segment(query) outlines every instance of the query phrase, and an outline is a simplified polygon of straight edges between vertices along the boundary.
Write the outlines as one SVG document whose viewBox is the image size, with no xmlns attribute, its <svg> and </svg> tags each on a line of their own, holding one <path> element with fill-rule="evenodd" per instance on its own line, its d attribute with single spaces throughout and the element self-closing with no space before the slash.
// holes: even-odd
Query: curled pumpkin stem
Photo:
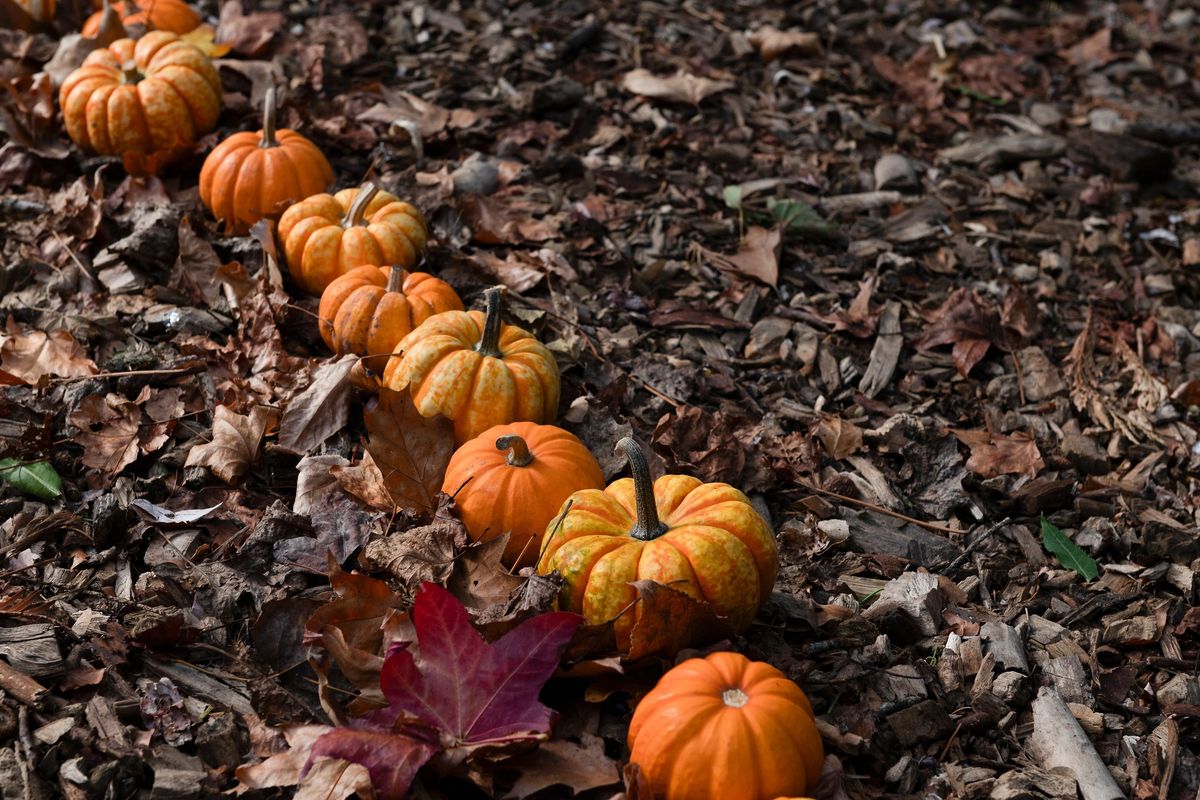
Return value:
<svg viewBox="0 0 1200 800">
<path fill-rule="evenodd" d="M 496 448 L 501 451 L 509 450 L 506 460 L 509 465 L 519 467 L 528 466 L 533 460 L 533 456 L 526 442 L 521 436 L 514 434 L 510 434 L 499 437 L 496 441 Z"/>
<path fill-rule="evenodd" d="M 342 223 L 344 228 L 365 225 L 364 218 L 368 206 L 380 189 L 375 184 L 368 182 L 362 186 L 353 201 Z"/>
<path fill-rule="evenodd" d="M 632 437 L 624 437 L 616 444 L 616 450 L 625 456 L 629 464 L 634 483 L 637 513 L 636 523 L 629 535 L 633 538 L 645 541 L 653 540 L 667 532 L 668 526 L 660 520 L 654 494 L 654 487 L 648 464 L 641 448 Z"/>
<path fill-rule="evenodd" d="M 259 146 L 264 149 L 276 147 L 280 144 L 276 138 L 277 108 L 277 97 L 276 90 L 273 86 L 267 89 L 264 101 L 262 128 L 262 138 Z"/>
<path fill-rule="evenodd" d="M 499 347 L 499 343 L 502 321 L 502 301 L 505 290 L 503 286 L 495 286 L 488 289 L 484 293 L 486 305 L 484 325 L 480 341 L 476 347 L 476 351 L 486 357 L 499 358 L 503 355 Z"/>
</svg>

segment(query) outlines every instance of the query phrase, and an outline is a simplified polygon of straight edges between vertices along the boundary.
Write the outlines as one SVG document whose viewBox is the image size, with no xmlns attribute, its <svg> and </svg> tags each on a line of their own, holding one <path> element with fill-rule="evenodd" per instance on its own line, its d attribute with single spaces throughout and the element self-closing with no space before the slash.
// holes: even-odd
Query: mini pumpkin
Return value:
<svg viewBox="0 0 1200 800">
<path fill-rule="evenodd" d="M 705 483 L 691 476 L 666 475 L 653 482 L 643 452 L 633 439 L 626 437 L 616 447 L 627 457 L 633 477 L 617 480 L 604 490 L 584 490 L 571 496 L 562 516 L 550 525 L 537 570 L 542 575 L 558 570 L 565 582 L 559 598 L 562 609 L 581 613 L 590 625 L 613 621 L 619 648 L 628 651 L 632 629 L 642 613 L 632 581 L 651 580 L 705 601 L 739 631 L 748 625 L 772 589 L 778 568 L 778 553 L 772 529 L 741 491 L 724 483 Z"/>
<path fill-rule="evenodd" d="M 635 708 L 628 734 L 631 763 L 637 764 L 659 800 L 761 800 L 809 794 L 818 786 L 825 755 L 810 702 L 799 687 L 771 664 L 751 661 L 739 653 L 717 652 L 706 657 L 689 659 L 667 672 Z"/>
<path fill-rule="evenodd" d="M 530 333 L 518 327 L 501 324 L 503 287 L 494 287 L 486 291 L 486 312 L 449 311 L 431 317 L 399 342 L 385 370 L 381 384 L 398 392 L 408 388 L 419 412 L 427 417 L 442 415 L 454 421 L 457 443 L 463 444 L 493 426 L 516 421 L 551 422 L 556 418 L 560 388 L 560 373 L 553 354 Z"/>
<path fill-rule="evenodd" d="M 61 86 L 59 98 L 68 135 L 79 147 L 104 155 L 148 154 L 166 152 L 189 146 L 202 134 L 214 128 L 220 112 L 221 90 L 219 77 L 209 58 L 199 49 L 166 31 L 152 31 L 136 41 L 125 38 L 88 54 L 82 65 L 68 76 Z"/>
<path fill-rule="evenodd" d="M 304 136 L 289 129 L 276 130 L 276 93 L 273 87 L 267 91 L 264 103 L 262 129 L 256 133 L 246 132 L 235 133 L 216 146 L 205 160 L 200 173 L 199 190 L 202 202 L 230 232 L 240 235 L 248 233 L 252 225 L 265 217 L 276 218 L 293 202 L 326 190 L 333 180 L 333 170 L 322 152 Z"/>
<path fill-rule="evenodd" d="M 604 475 L 594 456 L 578 438 L 561 428 L 529 422 L 515 422 L 490 428 L 465 444 L 453 454 L 446 471 L 442 491 L 455 498 L 459 515 L 472 539 L 476 541 L 488 541 L 511 531 L 502 561 L 511 568 L 536 561 L 542 535 L 565 500 L 577 490 L 603 488 Z"/>
<path fill-rule="evenodd" d="M 313 294 L 321 294 L 333 280 L 358 266 L 389 264 L 408 269 L 415 264 L 426 243 L 428 235 L 424 218 L 415 207 L 369 183 L 358 189 L 344 189 L 335 195 L 317 194 L 290 206 L 279 220 L 278 232 L 289 271 L 304 290 Z"/>
<path fill-rule="evenodd" d="M 201 24 L 201 17 L 193 8 L 180 0 L 135 0 L 131 3 L 122 1 L 111 4 L 125 26 L 145 26 L 147 30 L 155 30 L 181 34 L 189 33 Z M 84 23 L 80 32 L 86 37 L 93 38 L 99 33 L 104 11 L 100 10 L 91 15 Z"/>
<path fill-rule="evenodd" d="M 438 313 L 464 309 L 461 299 L 450 285 L 427 273 L 411 273 L 399 267 L 379 267 L 364 264 L 334 280 L 323 292 L 318 312 L 320 333 L 331 350 L 340 355 L 352 353 L 362 356 L 364 365 L 373 372 L 381 372 L 396 345 L 425 320 Z"/>
</svg>

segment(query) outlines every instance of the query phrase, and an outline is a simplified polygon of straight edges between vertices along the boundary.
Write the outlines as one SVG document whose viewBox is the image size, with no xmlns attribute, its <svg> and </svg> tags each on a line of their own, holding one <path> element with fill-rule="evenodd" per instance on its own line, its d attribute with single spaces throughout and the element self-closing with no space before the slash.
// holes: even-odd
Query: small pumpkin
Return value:
<svg viewBox="0 0 1200 800">
<path fill-rule="evenodd" d="M 180 34 L 189 33 L 201 24 L 201 16 L 190 6 L 181 0 L 136 0 L 132 3 L 122 1 L 111 4 L 126 27 L 135 25 L 144 26 L 151 31 L 157 30 Z M 92 14 L 83 24 L 81 32 L 85 37 L 94 38 L 99 31 L 104 11 L 100 10 Z"/>
<path fill-rule="evenodd" d="M 198 136 L 214 128 L 220 112 L 221 86 L 217 73 L 208 57 L 199 49 L 166 31 L 153 31 L 135 41 L 126 37 L 89 53 L 80 67 L 69 74 L 58 93 L 69 138 L 82 148 L 104 155 L 150 154 L 170 151 L 192 145 Z"/>
<path fill-rule="evenodd" d="M 751 661 L 739 653 L 717 652 L 706 657 L 689 659 L 667 672 L 635 708 L 628 734 L 631 763 L 637 764 L 659 800 L 761 800 L 811 794 L 820 779 L 825 754 L 809 700 L 799 686 L 770 664 Z"/>
<path fill-rule="evenodd" d="M 427 273 L 411 273 L 399 267 L 380 267 L 365 265 L 354 269 L 331 282 L 322 294 L 318 312 L 320 333 L 327 345 L 338 355 L 353 353 L 359 355 L 372 371 L 380 373 L 398 342 L 436 313 L 463 309 L 462 301 L 450 285 Z"/>
<path fill-rule="evenodd" d="M 725 483 L 705 483 L 691 476 L 666 475 L 653 482 L 643 452 L 632 438 L 623 438 L 616 447 L 629 461 L 632 477 L 615 481 L 604 490 L 585 490 L 572 495 L 561 521 L 556 518 L 548 532 L 537 570 L 542 575 L 557 570 L 566 582 L 559 597 L 562 609 L 581 613 L 589 625 L 613 621 L 618 647 L 628 651 L 632 629 L 642 613 L 632 581 L 652 580 L 707 602 L 718 615 L 728 618 L 735 630 L 745 629 L 771 591 L 778 568 L 778 553 L 772 529 L 741 491 Z"/>
<path fill-rule="evenodd" d="M 276 130 L 276 93 L 273 87 L 267 90 L 264 102 L 262 129 L 255 133 L 247 131 L 233 134 L 215 147 L 205 160 L 200 173 L 199 191 L 202 202 L 230 232 L 240 235 L 248 233 L 252 225 L 265 217 L 276 218 L 293 202 L 328 189 L 334 178 L 332 167 L 319 149 L 304 136 L 289 129 Z"/>
<path fill-rule="evenodd" d="M 552 422 L 557 415 L 560 387 L 560 373 L 553 354 L 530 333 L 519 327 L 501 324 L 503 287 L 494 287 L 485 292 L 486 312 L 449 311 L 431 317 L 399 342 L 385 370 L 381 384 L 398 392 L 408 388 L 419 412 L 426 417 L 442 415 L 454 421 L 456 439 L 460 445 L 496 425 L 517 421 Z"/>
<path fill-rule="evenodd" d="M 321 294 L 333 280 L 358 266 L 389 264 L 407 269 L 415 264 L 428 239 L 426 222 L 418 209 L 369 183 L 358 189 L 344 189 L 335 195 L 317 194 L 290 206 L 279 219 L 278 232 L 289 271 L 304 290 L 312 294 Z"/>
<path fill-rule="evenodd" d="M 594 456 L 578 438 L 561 428 L 529 422 L 515 422 L 490 428 L 458 449 L 450 459 L 441 490 L 455 498 L 459 515 L 472 539 L 476 541 L 489 541 L 507 532 L 511 532 L 502 560 L 510 568 L 536 561 L 542 535 L 565 500 L 577 490 L 603 488 L 604 475 Z"/>
</svg>

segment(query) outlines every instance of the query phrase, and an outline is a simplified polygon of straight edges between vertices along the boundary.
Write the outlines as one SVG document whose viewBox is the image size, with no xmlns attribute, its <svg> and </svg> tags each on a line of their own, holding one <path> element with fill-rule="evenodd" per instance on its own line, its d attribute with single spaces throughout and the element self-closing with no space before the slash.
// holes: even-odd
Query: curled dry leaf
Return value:
<svg viewBox="0 0 1200 800">
<path fill-rule="evenodd" d="M 1023 474 L 1032 478 L 1046 466 L 1033 436 L 1026 431 L 1017 431 L 1007 435 L 994 433 L 984 430 L 953 430 L 955 437 L 970 448 L 971 452 L 966 468 L 986 479 L 1005 474 Z"/>
<path fill-rule="evenodd" d="M 863 442 L 863 430 L 852 423 L 837 417 L 824 417 L 817 423 L 815 432 L 818 439 L 830 457 L 838 460 L 843 459 L 861 449 Z"/>
<path fill-rule="evenodd" d="M 819 55 L 821 51 L 821 43 L 817 34 L 793 29 L 782 32 L 769 24 L 747 35 L 747 41 L 757 49 L 764 60 L 768 62 L 779 58 L 786 54 L 792 54 L 806 56 Z"/>
<path fill-rule="evenodd" d="M 231 483 L 247 472 L 256 458 L 263 437 L 269 428 L 274 426 L 278 417 L 277 410 L 257 405 L 249 415 L 239 415 L 226 406 L 218 406 L 214 412 L 212 441 L 194 446 L 188 454 L 185 467 L 206 466 L 219 478 L 227 483 Z"/>
<path fill-rule="evenodd" d="M 644 97 L 671 102 L 698 104 L 710 95 L 731 89 L 736 85 L 730 81 L 718 81 L 701 77 L 682 71 L 665 78 L 656 76 L 646 69 L 639 68 L 626 73 L 622 79 L 622 85 L 625 90 Z"/>
<path fill-rule="evenodd" d="M 417 411 L 408 394 L 385 389 L 365 407 L 364 416 L 369 438 L 367 448 L 380 472 L 384 483 L 396 507 L 428 514 L 435 510 L 443 476 L 455 447 L 452 422 L 441 417 L 425 418 Z"/>
<path fill-rule="evenodd" d="M 215 34 L 215 40 L 227 46 L 239 55 L 252 58 L 256 57 L 263 53 L 276 33 L 287 25 L 283 13 L 271 12 L 245 14 L 241 0 L 228 0 L 221 4 L 220 17 Z"/>
<path fill-rule="evenodd" d="M 397 579 L 410 595 L 415 595 L 420 585 L 428 581 L 445 584 L 454 570 L 458 553 L 469 543 L 469 537 L 460 520 L 438 517 L 429 525 L 416 527 L 402 533 L 395 533 L 368 543 L 358 561 L 366 569 L 383 571 Z"/>
<path fill-rule="evenodd" d="M 67 331 L 59 330 L 48 333 L 40 331 L 21 332 L 10 317 L 6 334 L 0 336 L 0 369 L 25 382 L 35 384 L 44 376 L 67 378 L 80 377 L 96 374 L 97 368 L 84 349 Z"/>
<path fill-rule="evenodd" d="M 302 392 L 289 401 L 282 415 L 278 440 L 280 448 L 293 454 L 303 454 L 316 447 L 345 426 L 349 416 L 349 405 L 352 389 L 348 376 L 358 359 L 354 354 L 347 354 L 338 359 L 324 363 L 315 370 L 311 384 Z"/>
<path fill-rule="evenodd" d="M 166 442 L 168 425 L 164 423 L 154 424 L 145 423 L 140 405 L 149 395 L 149 387 L 145 388 L 136 403 L 116 394 L 86 396 L 67 419 L 80 431 L 72 439 L 84 448 L 83 464 L 107 474 L 116 474 L 143 454 L 155 451 Z"/>
<path fill-rule="evenodd" d="M 769 230 L 758 226 L 749 226 L 736 254 L 732 256 L 725 256 L 700 247 L 701 252 L 707 257 L 720 269 L 747 277 L 753 278 L 771 286 L 777 286 L 779 269 L 778 262 L 782 240 L 781 231 L 775 228 Z"/>
<path fill-rule="evenodd" d="M 631 633 L 630 649 L 625 657 L 631 661 L 654 655 L 670 656 L 682 649 L 700 643 L 714 641 L 732 636 L 735 632 L 726 619 L 716 615 L 708 604 L 663 584 L 647 580 L 639 580 L 632 583 L 638 594 L 637 602 L 642 604 L 642 613 Z"/>
</svg>

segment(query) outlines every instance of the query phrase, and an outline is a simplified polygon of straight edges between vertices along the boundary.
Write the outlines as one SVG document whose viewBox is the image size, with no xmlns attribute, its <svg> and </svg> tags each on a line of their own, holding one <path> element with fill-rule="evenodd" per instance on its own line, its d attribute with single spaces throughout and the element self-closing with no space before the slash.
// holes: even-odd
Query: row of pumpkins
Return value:
<svg viewBox="0 0 1200 800">
<path fill-rule="evenodd" d="M 528 331 L 502 322 L 502 288 L 486 290 L 484 311 L 467 311 L 452 286 L 429 274 L 407 272 L 420 258 L 429 234 L 420 210 L 371 184 L 326 195 L 335 173 L 316 145 L 292 130 L 276 130 L 274 90 L 265 97 L 262 131 L 235 133 L 212 149 L 199 174 L 202 203 L 233 233 L 244 234 L 261 218 L 275 219 L 286 267 L 302 290 L 319 296 L 319 333 L 334 353 L 360 355 L 359 381 L 409 393 L 420 414 L 452 419 L 459 447 L 448 465 L 442 489 L 455 498 L 461 519 L 474 541 L 510 534 L 503 561 L 510 567 L 535 566 L 539 573 L 559 572 L 565 582 L 559 604 L 593 624 L 613 623 L 619 647 L 626 650 L 641 610 L 632 581 L 652 580 L 702 599 L 740 631 L 749 624 L 774 585 L 779 559 L 772 529 L 740 490 L 675 474 L 653 481 L 642 450 L 630 437 L 618 442 L 633 474 L 606 486 L 597 460 L 575 435 L 552 425 L 559 406 L 560 374 L 553 354 Z M 633 756 L 659 796 L 672 800 L 715 797 L 761 800 L 813 791 L 824 756 L 809 704 L 801 689 L 772 666 L 729 652 L 687 661 L 669 672 L 636 709 L 628 737 Z M 137 40 L 123 39 L 92 53 L 60 88 L 66 131 L 79 146 L 102 154 L 150 153 L 189 144 L 215 126 L 220 112 L 221 84 L 206 54 L 167 30 L 152 30 Z M 151 11 L 178 0 L 138 0 Z M 722 768 L 723 764 L 756 764 L 750 772 Z"/>
</svg>

